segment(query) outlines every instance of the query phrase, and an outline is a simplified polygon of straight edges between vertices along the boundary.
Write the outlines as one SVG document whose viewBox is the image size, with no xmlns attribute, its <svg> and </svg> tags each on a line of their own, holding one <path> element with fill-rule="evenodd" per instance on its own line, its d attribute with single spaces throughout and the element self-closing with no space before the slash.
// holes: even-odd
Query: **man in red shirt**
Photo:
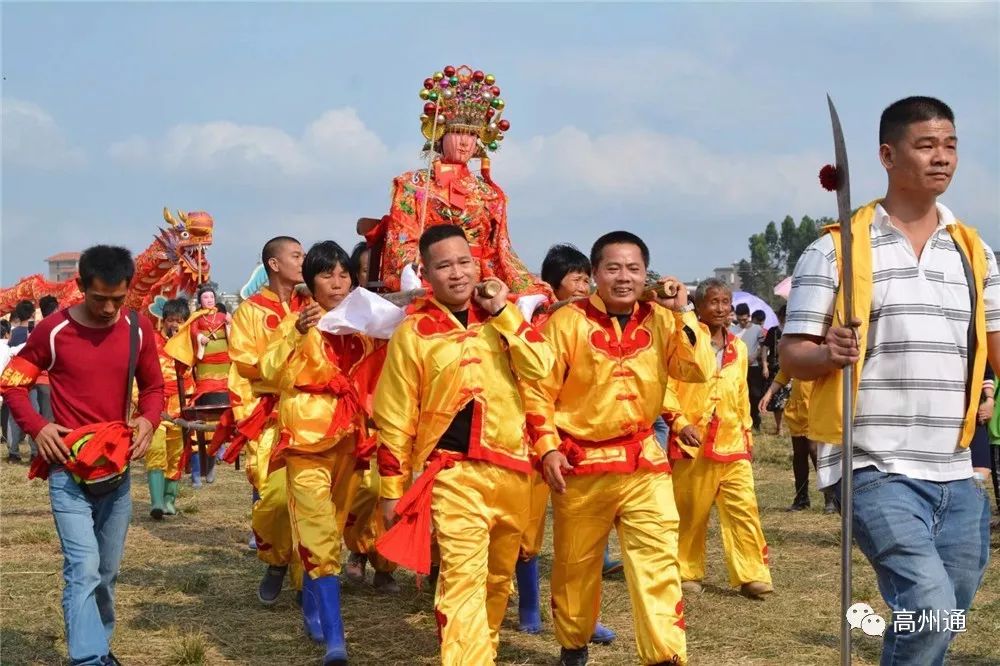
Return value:
<svg viewBox="0 0 1000 666">
<path fill-rule="evenodd" d="M 80 259 L 78 284 L 85 301 L 56 313 L 39 322 L 20 354 L 11 360 L 0 379 L 0 389 L 16 421 L 38 444 L 39 453 L 49 465 L 49 486 L 51 506 L 64 557 L 63 611 L 70 664 L 118 664 L 108 648 L 115 624 L 114 591 L 131 513 L 130 483 L 127 469 L 122 484 L 104 493 L 80 481 L 63 466 L 69 462 L 80 463 L 83 447 L 68 448 L 74 443 L 63 439 L 75 430 L 87 426 L 101 425 L 127 433 L 109 444 L 107 458 L 139 459 L 146 453 L 164 405 L 163 380 L 158 361 L 154 330 L 147 318 L 120 311 L 135 270 L 131 256 L 125 248 L 98 245 L 85 250 Z M 138 348 L 135 377 L 139 390 L 138 409 L 126 425 L 121 423 L 127 416 L 131 316 L 138 316 Z M 54 420 L 50 422 L 35 410 L 27 395 L 41 371 L 48 371 Z"/>
</svg>

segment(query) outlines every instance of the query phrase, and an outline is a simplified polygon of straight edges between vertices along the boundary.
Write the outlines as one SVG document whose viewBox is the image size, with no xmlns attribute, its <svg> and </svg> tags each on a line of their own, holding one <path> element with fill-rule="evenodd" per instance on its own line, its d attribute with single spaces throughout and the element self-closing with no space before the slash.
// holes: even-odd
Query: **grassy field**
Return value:
<svg viewBox="0 0 1000 666">
<path fill-rule="evenodd" d="M 179 504 L 184 513 L 160 524 L 150 520 L 142 467 L 133 478 L 134 515 L 118 587 L 118 622 L 113 649 L 126 666 L 172 664 L 317 664 L 323 652 L 305 640 L 292 592 L 286 591 L 278 605 L 266 610 L 257 603 L 254 592 L 262 567 L 247 547 L 250 493 L 242 472 L 224 469 L 214 485 L 195 491 L 185 484 Z M 821 514 L 821 497 L 814 492 L 812 511 L 787 514 L 792 487 L 788 440 L 760 436 L 754 465 L 764 530 L 768 540 L 776 593 L 764 603 L 745 600 L 728 588 L 715 519 L 709 536 L 709 569 L 704 593 L 686 601 L 689 662 L 695 665 L 755 664 L 800 665 L 838 663 L 839 559 L 839 517 Z M 0 532 L 0 664 L 60 664 L 65 655 L 60 605 L 61 557 L 44 484 L 25 480 L 26 466 L 0 464 Z M 402 575 L 403 594 L 394 598 L 377 595 L 371 588 L 347 588 L 343 605 L 352 664 L 436 664 L 437 646 L 431 594 L 415 592 L 410 576 Z M 1000 540 L 994 534 L 991 566 L 968 619 L 968 632 L 956 639 L 950 664 L 1000 664 L 1000 566 L 996 562 Z M 591 664 L 636 664 L 628 597 L 622 575 L 605 580 L 602 621 L 619 633 L 614 645 L 591 647 Z M 542 635 L 528 636 L 516 633 L 516 601 L 508 612 L 498 660 L 504 664 L 555 664 L 559 653 L 548 617 Z M 868 564 L 855 550 L 854 599 L 867 602 L 884 617 L 889 617 Z M 855 633 L 856 664 L 876 664 L 882 640 Z M 547 577 L 550 555 L 543 551 L 542 565 Z M 542 598 L 548 598 L 547 580 L 543 580 Z"/>
</svg>

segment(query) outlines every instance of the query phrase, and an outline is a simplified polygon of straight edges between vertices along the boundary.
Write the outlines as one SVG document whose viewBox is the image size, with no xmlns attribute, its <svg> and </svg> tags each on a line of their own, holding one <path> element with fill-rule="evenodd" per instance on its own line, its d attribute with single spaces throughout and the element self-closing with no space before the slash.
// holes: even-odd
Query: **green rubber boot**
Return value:
<svg viewBox="0 0 1000 666">
<path fill-rule="evenodd" d="M 164 515 L 176 515 L 177 512 L 175 504 L 179 485 L 179 482 L 175 480 L 166 480 L 164 494 Z"/>
<path fill-rule="evenodd" d="M 165 480 L 163 470 L 149 470 L 147 474 L 150 498 L 151 509 L 150 514 L 154 520 L 161 520 L 164 514 L 164 496 Z"/>
</svg>

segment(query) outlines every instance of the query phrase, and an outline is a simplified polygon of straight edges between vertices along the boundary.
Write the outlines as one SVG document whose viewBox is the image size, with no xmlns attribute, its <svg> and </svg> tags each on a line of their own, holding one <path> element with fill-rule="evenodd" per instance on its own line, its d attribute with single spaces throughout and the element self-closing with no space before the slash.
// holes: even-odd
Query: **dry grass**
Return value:
<svg viewBox="0 0 1000 666">
<path fill-rule="evenodd" d="M 161 524 L 150 521 L 142 469 L 133 477 L 135 510 L 118 587 L 118 621 L 114 651 L 128 666 L 170 664 L 318 664 L 322 651 L 305 640 L 292 593 L 286 592 L 275 607 L 265 610 L 255 600 L 255 588 L 262 567 L 247 547 L 250 492 L 242 472 L 221 469 L 217 483 L 195 492 L 185 485 L 178 505 L 187 512 Z M 706 592 L 687 601 L 688 647 L 692 665 L 752 664 L 799 665 L 837 663 L 839 592 L 839 518 L 821 515 L 817 494 L 811 512 L 790 514 L 783 511 L 792 498 L 788 440 L 761 437 L 755 467 L 759 501 L 770 550 L 776 593 L 765 602 L 749 602 L 728 589 L 715 522 L 710 533 Z M 60 664 L 65 654 L 60 605 L 61 557 L 43 483 L 25 481 L 25 466 L 0 465 L 1 552 L 0 562 L 0 663 L 5 664 Z M 431 595 L 414 591 L 411 578 L 402 577 L 403 593 L 394 599 L 378 595 L 370 588 L 347 588 L 343 607 L 353 664 L 436 664 L 437 648 Z M 950 664 L 1000 664 L 1000 566 L 993 561 L 969 617 L 968 632 L 956 641 Z M 591 648 L 592 665 L 636 664 L 627 592 L 621 575 L 605 581 L 602 621 L 617 631 L 620 638 L 611 646 Z M 514 603 L 504 628 L 499 659 L 502 664 L 554 664 L 558 654 L 549 619 L 541 636 L 518 635 Z M 855 552 L 855 596 L 887 617 L 869 565 Z M 855 664 L 877 664 L 881 640 L 858 635 Z M 542 553 L 543 572 L 550 565 L 549 553 Z M 542 598 L 548 597 L 547 581 L 543 580 Z M 1000 543 L 993 537 L 994 561 Z"/>
</svg>

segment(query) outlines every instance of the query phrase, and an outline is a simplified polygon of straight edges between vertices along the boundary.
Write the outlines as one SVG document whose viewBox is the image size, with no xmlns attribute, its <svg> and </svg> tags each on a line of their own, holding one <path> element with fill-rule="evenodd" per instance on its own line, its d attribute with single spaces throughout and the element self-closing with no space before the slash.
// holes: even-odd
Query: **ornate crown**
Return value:
<svg viewBox="0 0 1000 666">
<path fill-rule="evenodd" d="M 467 64 L 457 68 L 449 65 L 425 80 L 419 95 L 425 102 L 423 113 L 420 117 L 422 134 L 428 140 L 423 149 L 427 150 L 447 132 L 475 134 L 488 150 L 495 151 L 510 125 L 509 121 L 501 118 L 505 105 L 493 75 L 479 70 L 473 71 Z"/>
</svg>

